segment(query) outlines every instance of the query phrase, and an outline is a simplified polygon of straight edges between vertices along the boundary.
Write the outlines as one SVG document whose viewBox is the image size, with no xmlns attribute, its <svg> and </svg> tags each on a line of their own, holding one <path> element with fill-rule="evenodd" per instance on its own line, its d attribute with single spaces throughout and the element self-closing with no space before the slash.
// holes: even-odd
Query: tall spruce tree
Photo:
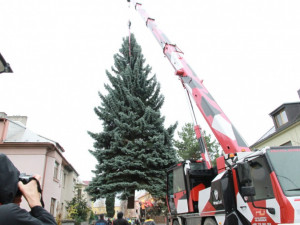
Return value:
<svg viewBox="0 0 300 225">
<path fill-rule="evenodd" d="M 101 106 L 96 107 L 94 111 L 102 122 L 102 131 L 98 133 L 89 132 L 90 136 L 95 140 L 94 145 L 95 149 L 89 151 L 94 155 L 98 162 L 96 166 L 95 175 L 88 188 L 88 191 L 95 199 L 113 194 L 121 193 L 121 199 L 126 199 L 134 194 L 134 190 L 145 190 L 155 197 L 161 198 L 165 196 L 165 187 L 166 169 L 176 162 L 176 156 L 172 141 L 177 122 L 166 129 L 163 124 L 165 119 L 161 114 L 160 110 L 164 102 L 164 98 L 160 91 L 160 85 L 157 81 L 155 75 L 151 76 L 151 66 L 145 64 L 145 60 L 141 49 L 132 33 L 129 45 L 129 37 L 123 38 L 123 42 L 121 48 L 118 53 L 114 55 L 114 67 L 111 68 L 112 72 L 106 71 L 106 74 L 111 84 L 105 84 L 106 95 L 99 92 L 101 102 Z"/>
</svg>

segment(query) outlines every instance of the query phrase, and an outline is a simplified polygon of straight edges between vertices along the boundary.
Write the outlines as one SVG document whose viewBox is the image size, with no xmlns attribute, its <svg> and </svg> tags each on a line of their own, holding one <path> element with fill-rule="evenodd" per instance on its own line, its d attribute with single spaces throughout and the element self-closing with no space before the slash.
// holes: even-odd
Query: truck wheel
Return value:
<svg viewBox="0 0 300 225">
<path fill-rule="evenodd" d="M 206 218 L 204 222 L 204 225 L 217 225 L 216 221 L 212 218 Z"/>
<path fill-rule="evenodd" d="M 172 225 L 179 225 L 179 222 L 176 220 L 174 220 Z"/>
</svg>

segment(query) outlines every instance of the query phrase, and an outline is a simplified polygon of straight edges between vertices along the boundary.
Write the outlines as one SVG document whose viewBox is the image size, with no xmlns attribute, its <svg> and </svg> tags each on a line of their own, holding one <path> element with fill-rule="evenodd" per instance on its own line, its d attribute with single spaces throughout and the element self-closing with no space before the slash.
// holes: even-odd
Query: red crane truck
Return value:
<svg viewBox="0 0 300 225">
<path fill-rule="evenodd" d="M 195 102 L 222 148 L 225 154 L 217 159 L 217 167 L 212 167 L 200 132 L 199 125 L 195 126 L 196 135 L 200 143 L 202 159 L 195 161 L 189 160 L 178 163 L 168 170 L 167 179 L 167 200 L 169 212 L 168 223 L 175 225 L 268 225 L 292 224 L 300 225 L 300 164 L 300 147 L 277 147 L 265 148 L 261 150 L 251 151 L 238 132 L 191 68 L 184 59 L 180 50 L 168 40 L 166 36 L 157 26 L 154 19 L 149 17 L 142 5 L 134 0 L 126 0 L 132 2 L 135 8 L 140 14 L 163 50 L 164 54 L 168 59 L 175 70 L 175 74 L 179 77 L 184 87 Z"/>
</svg>

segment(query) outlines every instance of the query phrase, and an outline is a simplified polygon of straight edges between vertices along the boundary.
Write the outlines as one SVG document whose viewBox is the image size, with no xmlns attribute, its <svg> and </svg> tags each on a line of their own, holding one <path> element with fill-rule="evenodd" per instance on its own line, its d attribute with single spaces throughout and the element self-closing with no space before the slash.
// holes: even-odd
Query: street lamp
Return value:
<svg viewBox="0 0 300 225">
<path fill-rule="evenodd" d="M 7 63 L 1 54 L 0 52 L 0 73 L 4 73 L 4 72 L 8 73 L 12 73 L 13 72 L 9 64 L 10 63 Z"/>
</svg>

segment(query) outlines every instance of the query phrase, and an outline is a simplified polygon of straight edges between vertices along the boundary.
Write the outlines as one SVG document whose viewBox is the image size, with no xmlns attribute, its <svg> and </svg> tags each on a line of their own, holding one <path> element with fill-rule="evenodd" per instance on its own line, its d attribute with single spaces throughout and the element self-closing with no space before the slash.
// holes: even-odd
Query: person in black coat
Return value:
<svg viewBox="0 0 300 225">
<path fill-rule="evenodd" d="M 19 179 L 20 172 L 13 164 L 6 155 L 0 153 L 0 225 L 5 225 L 57 225 L 55 221 L 53 216 L 42 207 L 40 199 L 40 194 L 38 191 L 38 181 L 41 177 L 38 175 L 34 176 L 36 180 L 31 180 L 28 184 L 23 184 Z M 19 204 L 20 205 L 22 194 L 27 201 L 31 209 L 30 212 L 20 208 Z"/>
<path fill-rule="evenodd" d="M 128 221 L 124 219 L 123 218 L 123 212 L 118 212 L 117 217 L 117 219 L 113 221 L 113 225 L 129 225 Z"/>
</svg>

